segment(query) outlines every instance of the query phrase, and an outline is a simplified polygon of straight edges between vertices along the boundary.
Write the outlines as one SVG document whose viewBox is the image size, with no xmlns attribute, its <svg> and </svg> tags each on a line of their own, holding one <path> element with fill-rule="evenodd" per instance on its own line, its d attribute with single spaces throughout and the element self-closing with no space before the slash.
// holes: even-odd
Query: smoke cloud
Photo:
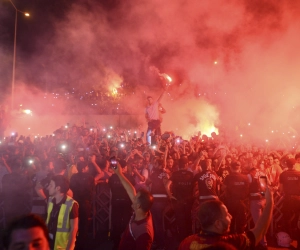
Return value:
<svg viewBox="0 0 300 250">
<path fill-rule="evenodd" d="M 38 84 L 43 93 L 48 90 L 65 89 L 103 89 L 110 91 L 123 85 L 130 85 L 133 91 L 120 104 L 130 112 L 143 116 L 146 95 L 157 97 L 161 94 L 165 81 L 150 68 L 156 67 L 160 73 L 167 73 L 174 80 L 161 102 L 168 112 L 164 115 L 163 129 L 189 136 L 200 130 L 208 134 L 218 128 L 236 136 L 243 134 L 243 140 L 253 141 L 270 139 L 272 129 L 279 132 L 298 131 L 300 125 L 298 115 L 299 107 L 300 51 L 298 47 L 300 40 L 300 18 L 298 14 L 300 10 L 300 5 L 297 1 L 253 0 L 199 1 L 195 0 L 187 1 L 178 0 L 168 1 L 104 1 L 90 1 L 75 1 L 62 18 L 54 23 L 54 31 L 50 35 L 46 33 L 37 40 L 35 52 L 26 65 L 21 65 L 19 73 L 28 87 L 28 79 L 34 79 L 30 84 Z M 146 127 L 145 121 L 141 118 L 140 122 Z"/>
</svg>

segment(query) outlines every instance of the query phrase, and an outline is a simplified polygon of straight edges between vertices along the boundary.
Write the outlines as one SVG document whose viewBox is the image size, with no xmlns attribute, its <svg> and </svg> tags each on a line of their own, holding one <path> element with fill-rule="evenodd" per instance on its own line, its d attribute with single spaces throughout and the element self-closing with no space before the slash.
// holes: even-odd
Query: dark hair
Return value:
<svg viewBox="0 0 300 250">
<path fill-rule="evenodd" d="M 20 229 L 29 229 L 35 227 L 40 227 L 43 231 L 44 235 L 48 242 L 49 244 L 49 236 L 47 227 L 43 219 L 36 215 L 32 214 L 28 214 L 17 218 L 12 221 L 11 222 L 6 228 L 3 235 L 3 244 L 4 248 L 8 249 L 8 248 L 11 243 L 11 237 L 14 231 Z"/>
<path fill-rule="evenodd" d="M 200 163 L 200 165 L 202 169 L 202 171 L 206 171 L 207 169 L 207 164 L 206 160 L 201 160 Z"/>
<path fill-rule="evenodd" d="M 294 166 L 296 162 L 294 158 L 291 158 L 286 160 L 286 164 L 289 169 L 292 169 Z"/>
<path fill-rule="evenodd" d="M 67 165 L 65 161 L 62 159 L 57 159 L 53 162 L 54 168 L 55 173 L 59 173 L 63 170 L 66 170 L 67 169 Z"/>
<path fill-rule="evenodd" d="M 98 161 L 97 162 L 98 167 L 99 166 L 101 170 L 104 170 L 106 168 L 107 160 L 108 159 L 102 159 Z"/>
<path fill-rule="evenodd" d="M 69 189 L 69 182 L 67 178 L 61 175 L 55 175 L 57 176 L 53 176 L 51 180 L 55 183 L 55 187 L 59 186 L 60 188 L 60 192 L 64 194 L 66 194 Z"/>
<path fill-rule="evenodd" d="M 146 213 L 147 212 L 151 209 L 153 202 L 153 197 L 151 193 L 144 189 L 141 189 L 137 192 L 141 194 L 140 195 L 138 198 L 138 201 L 140 205 L 142 210 Z"/>
<path fill-rule="evenodd" d="M 221 201 L 217 200 L 212 200 L 210 201 L 206 201 L 201 204 L 199 209 L 198 216 L 202 229 L 207 229 L 215 223 L 215 221 L 219 219 L 222 215 L 221 207 L 223 204 Z"/>
<path fill-rule="evenodd" d="M 88 163 L 84 161 L 79 161 L 77 164 L 77 169 L 79 173 L 82 173 L 83 169 L 87 166 L 88 166 Z"/>
</svg>

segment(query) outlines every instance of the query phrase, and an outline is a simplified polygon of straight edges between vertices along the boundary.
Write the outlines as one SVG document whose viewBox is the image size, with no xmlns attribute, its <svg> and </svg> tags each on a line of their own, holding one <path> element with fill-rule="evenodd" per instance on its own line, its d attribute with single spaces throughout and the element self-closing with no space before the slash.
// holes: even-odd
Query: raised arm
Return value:
<svg viewBox="0 0 300 250">
<path fill-rule="evenodd" d="M 157 100 L 157 102 L 160 102 L 162 98 L 165 93 L 166 89 L 165 91 L 165 88 Z"/>
<path fill-rule="evenodd" d="M 266 203 L 266 205 L 261 216 L 259 218 L 254 228 L 251 230 L 255 237 L 255 244 L 257 245 L 264 235 L 266 234 L 271 221 L 273 210 L 273 202 L 274 204 L 273 198 L 273 194 L 269 188 L 268 187 L 265 193 Z"/>
<path fill-rule="evenodd" d="M 124 175 L 121 170 L 120 164 L 118 162 L 117 167 L 117 169 L 113 169 L 114 172 L 116 173 L 120 180 L 127 193 L 130 198 L 131 201 L 134 202 L 134 199 L 136 195 L 136 191 L 132 184 L 130 182 Z"/>
</svg>

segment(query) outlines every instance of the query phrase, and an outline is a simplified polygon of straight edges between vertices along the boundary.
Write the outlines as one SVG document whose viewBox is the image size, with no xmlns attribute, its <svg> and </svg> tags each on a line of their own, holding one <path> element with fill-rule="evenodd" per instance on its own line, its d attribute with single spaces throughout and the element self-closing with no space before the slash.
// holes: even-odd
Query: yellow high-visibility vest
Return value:
<svg viewBox="0 0 300 250">
<path fill-rule="evenodd" d="M 57 226 L 57 230 L 55 236 L 54 250 L 62 250 L 66 249 L 70 232 L 70 223 L 69 216 L 73 206 L 75 202 L 76 203 L 78 204 L 75 200 L 68 196 L 64 204 L 62 204 L 59 212 Z M 53 198 L 49 198 L 48 204 L 46 225 L 50 224 L 49 223 L 51 212 L 53 208 L 53 201 L 52 203 Z"/>
</svg>

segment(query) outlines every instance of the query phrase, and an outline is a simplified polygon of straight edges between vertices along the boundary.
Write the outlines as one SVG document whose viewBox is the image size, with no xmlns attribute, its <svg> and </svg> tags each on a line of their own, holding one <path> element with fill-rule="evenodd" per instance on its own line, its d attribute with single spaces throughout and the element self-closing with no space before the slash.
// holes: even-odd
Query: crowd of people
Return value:
<svg viewBox="0 0 300 250">
<path fill-rule="evenodd" d="M 106 183 L 111 189 L 111 237 L 115 249 L 199 249 L 221 244 L 224 249 L 250 249 L 257 245 L 263 249 L 267 249 L 266 235 L 272 216 L 274 191 L 283 196 L 284 202 L 282 207 L 283 219 L 278 230 L 286 232 L 291 236 L 300 235 L 297 223 L 300 206 L 300 156 L 297 152 L 274 146 L 272 150 L 254 145 L 237 145 L 230 143 L 224 135 L 213 133 L 209 136 L 200 134 L 186 140 L 172 132 L 166 132 L 161 135 L 153 133 L 144 133 L 138 129 L 103 128 L 99 124 L 91 129 L 84 124 L 80 126 L 61 127 L 50 136 L 34 138 L 15 135 L 1 140 L 0 184 L 1 197 L 7 226 L 17 217 L 35 213 L 43 219 L 47 226 L 50 249 L 89 249 L 89 219 L 92 215 L 92 205 L 95 187 L 99 183 Z M 166 208 L 174 210 L 175 221 L 169 229 L 164 220 L 164 215 Z M 166 241 L 170 232 L 178 241 L 175 248 Z M 248 210 L 253 220 L 252 230 L 247 230 Z M 225 246 L 218 241 L 230 244 Z M 296 216 L 295 226 L 292 219 Z"/>
</svg>

